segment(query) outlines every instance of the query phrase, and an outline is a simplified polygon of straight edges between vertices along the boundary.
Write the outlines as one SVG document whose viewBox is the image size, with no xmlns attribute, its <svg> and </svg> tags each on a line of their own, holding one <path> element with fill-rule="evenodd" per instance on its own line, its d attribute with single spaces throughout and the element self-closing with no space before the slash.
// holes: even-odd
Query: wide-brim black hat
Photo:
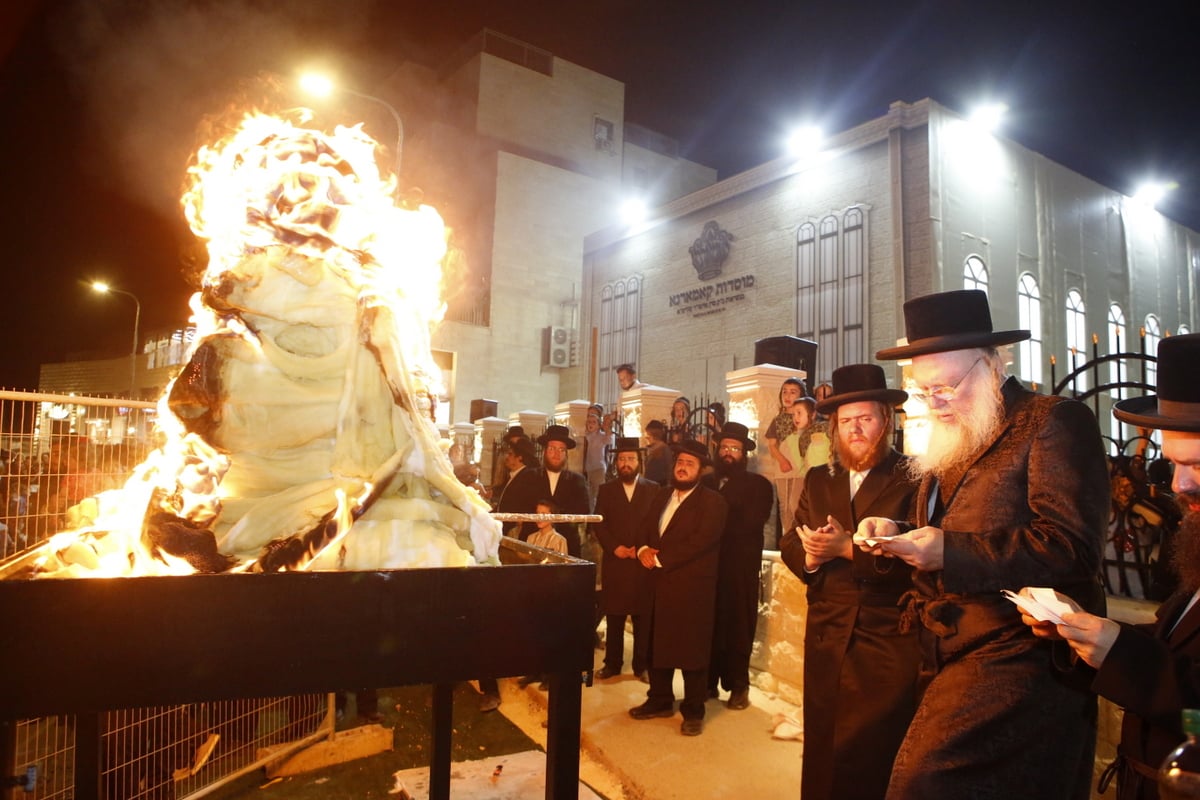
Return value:
<svg viewBox="0 0 1200 800">
<path fill-rule="evenodd" d="M 537 443 L 544 448 L 550 441 L 559 441 L 566 445 L 568 450 L 576 448 L 576 442 L 572 437 L 569 430 L 566 426 L 558 425 L 552 425 L 547 427 L 543 434 L 537 438 Z"/>
<path fill-rule="evenodd" d="M 993 331 L 987 294 L 980 290 L 956 290 L 917 297 L 906 302 L 903 306 L 908 344 L 877 351 L 876 358 L 883 360 L 895 360 L 936 353 L 1009 344 L 1029 339 L 1032 334 L 1027 330 Z"/>
<path fill-rule="evenodd" d="M 707 448 L 701 443 L 697 441 L 688 439 L 682 442 L 670 445 L 675 457 L 682 453 L 686 453 L 699 459 L 702 465 L 707 466 L 712 466 L 712 462 Z"/>
<path fill-rule="evenodd" d="M 618 453 L 623 452 L 639 452 L 644 449 L 641 445 L 640 440 L 636 437 L 617 437 L 615 445 L 614 452 Z"/>
<path fill-rule="evenodd" d="M 866 401 L 877 401 L 893 407 L 903 404 L 908 398 L 907 392 L 887 387 L 885 373 L 880 366 L 873 364 L 852 364 L 835 369 L 832 376 L 833 394 L 816 403 L 816 408 L 819 413 L 826 414 L 843 404 Z"/>
<path fill-rule="evenodd" d="M 1200 334 L 1187 334 L 1165 338 L 1159 342 L 1157 356 L 1157 373 L 1156 382 L 1157 394 L 1123 400 L 1114 405 L 1113 414 L 1120 421 L 1140 427 L 1183 432 L 1200 432 L 1200 381 L 1196 378 L 1200 369 Z"/>
<path fill-rule="evenodd" d="M 756 442 L 749 435 L 749 429 L 743 424 L 735 422 L 728 422 L 721 428 L 720 432 L 717 436 L 718 441 L 725 439 L 735 439 L 741 441 L 746 452 L 750 452 L 756 449 Z"/>
</svg>

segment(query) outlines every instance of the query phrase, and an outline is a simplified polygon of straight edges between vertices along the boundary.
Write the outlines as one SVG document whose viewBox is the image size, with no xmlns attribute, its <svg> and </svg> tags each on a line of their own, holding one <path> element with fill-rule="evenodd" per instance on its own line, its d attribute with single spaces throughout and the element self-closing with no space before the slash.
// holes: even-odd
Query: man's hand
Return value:
<svg viewBox="0 0 1200 800">
<path fill-rule="evenodd" d="M 614 555 L 618 558 L 630 559 L 637 558 L 637 552 L 635 547 L 618 545 L 614 549 Z"/>
<path fill-rule="evenodd" d="M 883 552 L 879 544 L 869 544 L 865 540 L 880 537 L 897 535 L 899 531 L 895 522 L 889 518 L 879 517 L 867 517 L 860 521 L 852 540 L 861 550 L 879 555 L 891 556 L 890 553 Z"/>
<path fill-rule="evenodd" d="M 659 550 L 645 545 L 640 551 L 637 556 L 641 564 L 648 569 L 652 569 L 656 567 L 656 556 Z"/>
<path fill-rule="evenodd" d="M 851 560 L 853 556 L 853 546 L 851 538 L 845 529 L 831 514 L 827 519 L 827 524 L 813 530 L 805 524 L 796 529 L 806 553 L 806 567 L 812 569 L 838 557 Z"/>
<path fill-rule="evenodd" d="M 1057 626 L 1057 632 L 1060 637 L 1067 641 L 1072 650 L 1088 664 L 1094 668 L 1099 668 L 1106 658 L 1120 631 L 1119 624 L 1109 619 L 1081 611 L 1062 614 L 1063 624 Z"/>
<path fill-rule="evenodd" d="M 879 544 L 883 551 L 901 559 L 918 570 L 931 571 L 942 569 L 944 565 L 944 534 L 940 528 L 928 526 L 895 536 L 897 537 Z"/>
</svg>

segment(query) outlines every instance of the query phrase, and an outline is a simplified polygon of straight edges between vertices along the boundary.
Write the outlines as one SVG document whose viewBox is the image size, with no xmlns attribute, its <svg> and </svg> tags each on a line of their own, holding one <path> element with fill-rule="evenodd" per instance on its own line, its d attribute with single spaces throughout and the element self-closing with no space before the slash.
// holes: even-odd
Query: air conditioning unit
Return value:
<svg viewBox="0 0 1200 800">
<path fill-rule="evenodd" d="M 570 366 L 570 359 L 571 339 L 569 330 L 565 327 L 551 326 L 545 329 L 546 343 L 546 351 L 545 366 L 553 368 L 566 368 Z"/>
</svg>

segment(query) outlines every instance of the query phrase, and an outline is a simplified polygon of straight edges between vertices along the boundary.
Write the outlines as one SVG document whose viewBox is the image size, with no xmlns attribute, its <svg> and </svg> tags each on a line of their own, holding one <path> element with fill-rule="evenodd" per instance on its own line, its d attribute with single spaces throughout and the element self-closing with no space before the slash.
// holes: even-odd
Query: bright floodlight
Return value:
<svg viewBox="0 0 1200 800">
<path fill-rule="evenodd" d="M 101 293 L 106 293 L 110 291 L 110 286 L 106 282 L 97 280 L 92 282 L 91 287 L 94 291 Z"/>
<path fill-rule="evenodd" d="M 302 89 L 312 95 L 319 97 L 326 97 L 330 95 L 334 88 L 333 83 L 328 77 L 315 73 L 308 73 L 301 76 L 299 82 Z"/>
<path fill-rule="evenodd" d="M 1147 182 L 1139 186 L 1133 197 L 1133 200 L 1148 207 L 1153 208 L 1160 202 L 1161 202 L 1168 192 L 1176 188 L 1178 184 L 1173 182 Z"/>
<path fill-rule="evenodd" d="M 620 208 L 620 215 L 623 222 L 630 225 L 637 224 L 645 220 L 647 214 L 647 210 L 645 202 L 639 198 L 630 198 L 623 202 Z"/>
<path fill-rule="evenodd" d="M 811 155 L 819 151 L 824 140 L 824 133 L 819 127 L 812 125 L 807 125 L 796 129 L 788 136 L 787 145 L 789 154 L 796 157 Z"/>
<path fill-rule="evenodd" d="M 972 111 L 969 118 L 972 123 L 987 131 L 995 131 L 1009 109 L 1005 103 L 999 102 L 993 102 L 980 105 Z"/>
</svg>

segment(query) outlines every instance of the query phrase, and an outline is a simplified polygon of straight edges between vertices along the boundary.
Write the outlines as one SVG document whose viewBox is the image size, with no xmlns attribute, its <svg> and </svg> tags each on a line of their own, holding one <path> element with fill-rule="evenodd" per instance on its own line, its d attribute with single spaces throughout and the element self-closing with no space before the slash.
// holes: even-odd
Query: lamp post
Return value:
<svg viewBox="0 0 1200 800">
<path fill-rule="evenodd" d="M 111 293 L 124 295 L 132 299 L 135 304 L 135 314 L 131 354 L 131 368 L 130 399 L 136 399 L 136 368 L 139 339 L 140 316 L 141 308 L 140 301 L 133 293 L 114 288 L 102 281 L 95 281 L 90 285 L 94 291 L 103 294 Z"/>
<path fill-rule="evenodd" d="M 400 175 L 404 137 L 404 129 L 403 122 L 399 113 L 391 104 L 381 98 L 342 86 L 335 86 L 329 78 L 318 74 L 311 73 L 303 75 L 300 79 L 300 85 L 306 92 L 319 97 L 326 97 L 335 90 L 356 97 L 378 103 L 388 110 L 394 120 L 397 130 L 397 140 L 395 156 L 395 164 L 396 186 L 394 192 L 397 203 L 400 199 Z"/>
</svg>

